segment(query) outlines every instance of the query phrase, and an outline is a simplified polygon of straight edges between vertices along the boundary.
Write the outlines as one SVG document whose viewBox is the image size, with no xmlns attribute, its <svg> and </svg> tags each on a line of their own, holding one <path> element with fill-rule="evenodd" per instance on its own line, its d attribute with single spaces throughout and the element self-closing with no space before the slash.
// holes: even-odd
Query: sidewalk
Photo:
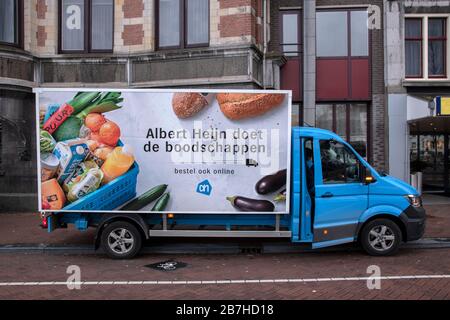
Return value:
<svg viewBox="0 0 450 320">
<path fill-rule="evenodd" d="M 422 199 L 423 199 L 423 203 L 427 213 L 427 224 L 425 233 L 423 237 L 429 238 L 450 237 L 450 197 L 432 194 L 423 194 Z"/>
<path fill-rule="evenodd" d="M 92 228 L 84 232 L 81 232 L 75 229 L 73 225 L 71 225 L 66 229 L 59 229 L 49 234 L 46 229 L 42 229 L 40 225 L 41 221 L 39 213 L 0 213 L 0 245 L 37 245 L 39 244 L 65 246 L 63 245 L 72 245 L 76 246 L 81 245 L 92 245 L 95 234 L 95 229 Z"/>
<path fill-rule="evenodd" d="M 76 246 L 93 244 L 96 229 L 92 228 L 84 232 L 77 231 L 72 224 L 66 229 L 59 229 L 52 233 L 50 233 L 40 227 L 40 218 L 38 213 L 2 213 L 0 216 L 0 245 L 37 245 L 39 244 L 65 246 L 66 245 Z M 424 238 L 450 238 L 450 204 L 429 204 L 424 206 L 427 211 L 428 219 Z"/>
</svg>

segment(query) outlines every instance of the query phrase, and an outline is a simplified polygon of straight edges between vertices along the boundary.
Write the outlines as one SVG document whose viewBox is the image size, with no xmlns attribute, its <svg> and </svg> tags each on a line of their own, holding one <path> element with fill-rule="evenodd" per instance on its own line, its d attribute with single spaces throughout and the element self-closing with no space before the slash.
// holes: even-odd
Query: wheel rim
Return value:
<svg viewBox="0 0 450 320">
<path fill-rule="evenodd" d="M 368 236 L 369 243 L 372 248 L 377 251 L 386 251 L 392 248 L 396 240 L 395 235 L 391 228 L 385 225 L 379 225 L 372 228 L 369 233 Z"/>
<path fill-rule="evenodd" d="M 115 228 L 108 236 L 108 245 L 111 250 L 117 254 L 121 254 L 122 255 L 127 253 L 131 251 L 134 245 L 135 240 L 132 234 L 128 229 L 122 228 Z"/>
</svg>

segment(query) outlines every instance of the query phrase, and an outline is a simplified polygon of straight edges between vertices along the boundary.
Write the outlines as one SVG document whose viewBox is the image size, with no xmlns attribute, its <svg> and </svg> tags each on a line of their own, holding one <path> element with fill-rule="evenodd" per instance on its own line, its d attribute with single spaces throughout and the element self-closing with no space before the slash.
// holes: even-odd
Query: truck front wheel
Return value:
<svg viewBox="0 0 450 320">
<path fill-rule="evenodd" d="M 105 227 L 101 235 L 101 245 L 104 251 L 110 258 L 117 259 L 131 259 L 139 253 L 142 245 L 142 236 L 138 229 L 131 223 L 123 221 L 115 221 Z"/>
<path fill-rule="evenodd" d="M 399 249 L 402 239 L 402 234 L 398 225 L 390 219 L 379 218 L 368 222 L 363 228 L 360 235 L 360 242 L 362 247 L 369 255 L 376 256 L 386 256 L 395 254 Z"/>
</svg>

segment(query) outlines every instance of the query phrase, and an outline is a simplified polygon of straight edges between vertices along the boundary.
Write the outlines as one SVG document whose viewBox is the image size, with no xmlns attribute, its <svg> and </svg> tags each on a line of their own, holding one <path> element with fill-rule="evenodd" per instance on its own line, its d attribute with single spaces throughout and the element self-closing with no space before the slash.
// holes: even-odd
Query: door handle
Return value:
<svg viewBox="0 0 450 320">
<path fill-rule="evenodd" d="M 333 197 L 333 194 L 331 192 L 327 192 L 323 194 L 320 196 L 323 198 L 329 198 Z"/>
</svg>

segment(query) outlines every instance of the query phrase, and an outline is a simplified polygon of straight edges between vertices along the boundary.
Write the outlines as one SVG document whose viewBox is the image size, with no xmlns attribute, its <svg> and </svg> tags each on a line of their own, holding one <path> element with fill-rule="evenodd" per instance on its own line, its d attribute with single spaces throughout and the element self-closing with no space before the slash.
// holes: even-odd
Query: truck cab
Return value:
<svg viewBox="0 0 450 320">
<path fill-rule="evenodd" d="M 413 187 L 402 181 L 383 173 L 379 173 L 346 142 L 339 136 L 327 130 L 299 127 L 292 130 L 292 188 L 291 192 L 292 242 L 310 242 L 313 248 L 319 248 L 351 242 L 358 241 L 367 253 L 374 255 L 388 255 L 396 252 L 401 242 L 419 239 L 423 235 L 425 226 L 425 214 L 420 195 Z"/>
</svg>

